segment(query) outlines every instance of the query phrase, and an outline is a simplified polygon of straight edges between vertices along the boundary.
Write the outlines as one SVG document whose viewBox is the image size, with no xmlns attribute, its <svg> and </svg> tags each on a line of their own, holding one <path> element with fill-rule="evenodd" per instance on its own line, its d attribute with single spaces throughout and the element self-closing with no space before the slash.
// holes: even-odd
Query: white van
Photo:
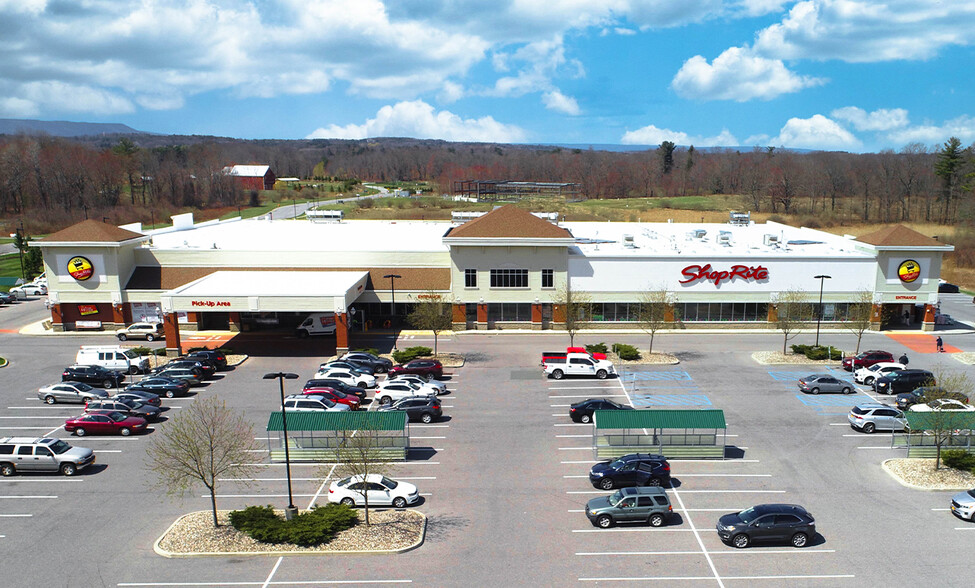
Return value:
<svg viewBox="0 0 975 588">
<path fill-rule="evenodd" d="M 97 365 L 112 370 L 125 372 L 131 374 L 146 373 L 150 367 L 148 357 L 141 357 L 130 348 L 125 348 L 118 346 L 89 345 L 81 347 L 76 358 L 76 363 L 82 365 Z"/>
<path fill-rule="evenodd" d="M 324 313 L 315 313 L 308 315 L 296 329 L 296 333 L 299 338 L 306 337 L 312 335 L 330 335 L 336 333 L 336 324 L 334 312 L 326 312 Z"/>
</svg>

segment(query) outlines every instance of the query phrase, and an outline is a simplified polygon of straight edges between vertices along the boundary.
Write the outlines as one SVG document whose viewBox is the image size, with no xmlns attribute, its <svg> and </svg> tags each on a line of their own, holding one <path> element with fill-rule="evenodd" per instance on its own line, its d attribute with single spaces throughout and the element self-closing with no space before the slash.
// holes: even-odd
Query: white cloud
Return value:
<svg viewBox="0 0 975 588">
<path fill-rule="evenodd" d="M 687 59 L 672 81 L 671 86 L 678 95 L 687 98 L 709 100 L 727 100 L 744 101 L 755 99 L 769 100 L 782 94 L 795 92 L 804 88 L 825 83 L 822 79 L 800 76 L 788 70 L 781 61 L 756 56 L 747 49 L 734 47 L 726 50 L 710 64 L 700 55 Z"/>
<path fill-rule="evenodd" d="M 581 111 L 576 100 L 563 94 L 558 90 L 553 90 L 543 94 L 542 99 L 543 103 L 547 109 L 566 114 L 575 116 L 581 114 Z"/>
<path fill-rule="evenodd" d="M 422 101 L 417 100 L 384 106 L 377 113 L 375 118 L 369 119 L 362 125 L 349 124 L 344 126 L 334 125 L 316 129 L 307 138 L 363 139 L 373 137 L 408 137 L 454 141 L 467 141 L 513 143 L 525 141 L 526 135 L 525 131 L 514 125 L 503 124 L 488 116 L 476 119 L 465 119 L 448 111 L 436 112 L 432 106 Z"/>
<path fill-rule="evenodd" d="M 887 139 L 896 144 L 905 144 L 913 142 L 919 142 L 929 144 L 940 144 L 953 136 L 957 137 L 964 143 L 975 142 L 975 116 L 964 115 L 947 121 L 940 125 L 930 124 L 920 125 L 899 130 L 890 133 Z"/>
<path fill-rule="evenodd" d="M 843 120 L 852 124 L 857 131 L 885 131 L 904 127 L 909 124 L 908 111 L 904 109 L 879 109 L 869 113 L 860 108 L 851 106 L 833 110 L 830 114 L 831 118 Z"/>
<path fill-rule="evenodd" d="M 652 124 L 634 131 L 627 131 L 620 140 L 622 144 L 649 145 L 658 145 L 664 141 L 670 141 L 678 145 L 695 145 L 703 147 L 722 146 L 736 146 L 740 143 L 727 129 L 723 129 L 719 135 L 711 137 L 693 136 L 681 131 L 673 131 L 669 129 L 659 128 Z"/>
<path fill-rule="evenodd" d="M 789 148 L 836 150 L 854 149 L 861 146 L 861 142 L 852 134 L 836 122 L 822 115 L 818 114 L 806 119 L 790 118 L 782 128 L 778 136 L 769 140 L 769 144 Z"/>
</svg>

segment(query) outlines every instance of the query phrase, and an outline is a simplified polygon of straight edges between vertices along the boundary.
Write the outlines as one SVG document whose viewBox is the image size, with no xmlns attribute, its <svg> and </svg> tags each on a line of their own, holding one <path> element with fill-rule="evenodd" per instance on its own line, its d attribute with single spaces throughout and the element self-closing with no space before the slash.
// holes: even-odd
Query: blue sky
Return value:
<svg viewBox="0 0 975 588">
<path fill-rule="evenodd" d="M 935 148 L 951 136 L 975 143 L 975 3 L 971 0 L 681 0 L 251 0 L 0 0 L 0 118 L 117 122 L 148 132 L 256 138 L 358 138 L 392 136 L 488 142 L 656 145 L 665 140 L 698 146 L 767 146 L 854 151 L 898 150 L 913 142 Z"/>
</svg>

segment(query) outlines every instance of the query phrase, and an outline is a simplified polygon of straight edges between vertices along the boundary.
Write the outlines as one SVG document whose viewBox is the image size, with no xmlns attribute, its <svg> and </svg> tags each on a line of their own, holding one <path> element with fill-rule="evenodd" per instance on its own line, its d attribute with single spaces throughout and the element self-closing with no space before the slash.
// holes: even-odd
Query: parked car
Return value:
<svg viewBox="0 0 975 588">
<path fill-rule="evenodd" d="M 10 437 L 0 438 L 0 474 L 6 477 L 25 472 L 59 472 L 66 476 L 71 476 L 95 462 L 95 455 L 91 449 L 74 447 L 62 440 L 52 438 Z"/>
<path fill-rule="evenodd" d="M 341 360 L 336 360 L 328 362 L 321 363 L 319 367 L 319 371 L 333 368 L 344 369 L 359 374 L 365 374 L 374 375 L 375 373 L 371 367 L 353 362 Z"/>
<path fill-rule="evenodd" d="M 442 408 L 439 398 L 429 397 L 416 397 L 404 398 L 388 405 L 379 406 L 378 411 L 399 411 L 406 412 L 409 420 L 430 423 L 442 417 Z"/>
<path fill-rule="evenodd" d="M 395 401 L 409 397 L 415 397 L 436 396 L 436 391 L 432 388 L 422 387 L 410 382 L 397 380 L 384 380 L 376 390 L 375 395 L 375 399 L 382 405 L 388 405 Z"/>
<path fill-rule="evenodd" d="M 403 508 L 419 501 L 419 495 L 417 487 L 411 483 L 397 481 L 378 474 L 371 474 L 367 476 L 357 475 L 348 477 L 334 482 L 329 486 L 328 502 L 342 503 L 351 506 L 364 505 L 367 497 L 370 506 L 390 505 L 396 508 Z"/>
<path fill-rule="evenodd" d="M 873 386 L 874 390 L 878 393 L 885 394 L 893 394 L 909 392 L 919 387 L 930 386 L 936 385 L 934 375 L 931 371 L 916 369 L 906 369 L 890 373 L 875 380 Z"/>
<path fill-rule="evenodd" d="M 316 395 L 321 396 L 335 403 L 348 405 L 351 410 L 358 410 L 360 407 L 360 400 L 355 396 L 350 394 L 346 394 L 331 388 L 323 387 L 303 390 L 303 395 Z"/>
<path fill-rule="evenodd" d="M 440 379 L 444 376 L 441 361 L 433 359 L 414 359 L 404 364 L 391 367 L 388 372 L 391 376 L 402 373 L 408 373 L 422 376 L 427 379 Z"/>
<path fill-rule="evenodd" d="M 115 411 L 98 411 L 85 414 L 78 417 L 67 419 L 64 426 L 66 431 L 72 432 L 78 436 L 83 436 L 90 433 L 95 434 L 118 434 L 125 436 L 145 431 L 147 424 L 146 419 L 135 416 L 131 416 Z"/>
<path fill-rule="evenodd" d="M 798 382 L 798 387 L 801 392 L 814 394 L 825 393 L 837 393 L 850 394 L 855 392 L 853 385 L 846 381 L 841 380 L 829 374 L 813 374 L 802 378 Z"/>
<path fill-rule="evenodd" d="M 670 464 L 663 455 L 634 453 L 621 456 L 615 460 L 599 462 L 593 465 L 589 474 L 589 479 L 593 486 L 605 490 L 628 486 L 653 486 L 670 485 Z"/>
<path fill-rule="evenodd" d="M 903 412 L 893 407 L 879 403 L 865 403 L 853 407 L 848 416 L 848 422 L 852 428 L 870 434 L 878 430 L 903 431 L 907 429 L 907 424 Z"/>
<path fill-rule="evenodd" d="M 870 350 L 859 353 L 858 355 L 845 358 L 841 361 L 842 368 L 848 371 L 853 371 L 858 368 L 863 367 L 868 367 L 876 363 L 885 362 L 894 362 L 895 359 L 891 353 L 881 350 Z"/>
<path fill-rule="evenodd" d="M 63 403 L 85 403 L 93 399 L 109 398 L 109 393 L 103 390 L 96 389 L 89 385 L 81 382 L 69 381 L 65 381 L 60 383 L 45 387 L 39 388 L 37 397 L 48 404 Z"/>
<path fill-rule="evenodd" d="M 226 355 L 223 351 L 217 350 L 198 350 L 187 353 L 185 357 L 188 359 L 193 359 L 197 360 L 204 359 L 211 362 L 215 366 L 218 371 L 225 371 L 228 367 L 228 363 Z"/>
<path fill-rule="evenodd" d="M 198 370 L 194 371 L 194 369 L 171 366 L 152 375 L 160 376 L 172 379 L 185 380 L 190 387 L 202 384 L 203 380 L 198 374 Z"/>
<path fill-rule="evenodd" d="M 321 370 L 315 374 L 315 379 L 337 379 L 351 386 L 356 386 L 360 388 L 372 388 L 376 386 L 376 378 L 372 375 L 361 373 L 357 373 L 347 370 L 336 368 L 328 368 L 330 369 Z"/>
<path fill-rule="evenodd" d="M 424 386 L 435 389 L 438 396 L 446 393 L 446 383 L 435 379 L 428 380 L 419 375 L 413 374 L 400 373 L 389 377 L 389 380 L 400 381 L 407 381 L 422 386 Z"/>
<path fill-rule="evenodd" d="M 872 386 L 874 380 L 878 377 L 883 376 L 895 371 L 906 369 L 906 365 L 895 362 L 880 362 L 867 367 L 858 368 L 854 373 L 854 381 L 868 386 Z"/>
<path fill-rule="evenodd" d="M 138 402 L 157 407 L 161 405 L 160 397 L 156 394 L 137 390 L 130 390 L 127 389 L 117 392 L 111 397 L 115 399 Z"/>
<path fill-rule="evenodd" d="M 716 526 L 718 534 L 722 541 L 738 548 L 744 548 L 755 542 L 772 542 L 789 543 L 795 547 L 804 547 L 816 533 L 815 521 L 812 515 L 802 506 L 786 504 L 764 504 L 751 507 L 740 512 L 721 516 Z"/>
<path fill-rule="evenodd" d="M 88 413 L 97 411 L 102 412 L 107 412 L 116 411 L 127 415 L 140 417 L 152 422 L 160 417 L 160 408 L 158 407 L 135 401 L 119 399 L 116 396 L 108 399 L 102 399 L 92 400 L 87 403 L 84 411 Z"/>
<path fill-rule="evenodd" d="M 371 367 L 375 373 L 387 373 L 394 363 L 389 359 L 377 356 L 371 353 L 360 351 L 352 351 L 344 354 L 339 359 Z"/>
<path fill-rule="evenodd" d="M 600 398 L 591 398 L 574 404 L 570 405 L 569 415 L 573 422 L 588 423 L 592 421 L 594 410 L 632 410 L 632 406 L 622 405 L 612 400 Z"/>
<path fill-rule="evenodd" d="M 100 385 L 105 388 L 118 387 L 122 384 L 126 376 L 123 373 L 95 365 L 73 365 L 64 369 L 62 373 L 62 381 L 81 382 L 96 385 Z"/>
<path fill-rule="evenodd" d="M 967 412 L 975 412 L 975 407 L 957 400 L 946 398 L 941 398 L 922 403 L 918 403 L 911 406 L 909 410 L 913 412 L 929 412 L 944 411 Z"/>
<path fill-rule="evenodd" d="M 132 383 L 126 386 L 125 390 L 131 392 L 142 392 L 151 393 L 158 396 L 165 396 L 169 398 L 187 395 L 191 383 L 184 379 L 174 378 L 162 375 L 152 375 L 143 378 L 137 382 Z"/>
<path fill-rule="evenodd" d="M 975 522 L 975 488 L 955 494 L 952 498 L 950 506 L 951 512 L 960 518 Z"/>
<path fill-rule="evenodd" d="M 119 341 L 126 341 L 129 339 L 143 339 L 150 342 L 159 339 L 164 339 L 163 329 L 161 323 L 140 322 L 136 322 L 122 329 L 116 330 L 116 336 Z"/>
<path fill-rule="evenodd" d="M 943 280 L 939 280 L 938 293 L 959 293 L 961 289 L 957 285 L 949 283 Z"/>
<path fill-rule="evenodd" d="M 609 528 L 620 522 L 645 522 L 654 527 L 662 526 L 672 515 L 673 509 L 665 490 L 659 487 L 637 487 L 635 488 L 622 488 L 610 495 L 589 500 L 586 506 L 585 513 L 592 524 L 601 528 Z"/>
<path fill-rule="evenodd" d="M 320 395 L 309 395 L 299 394 L 297 395 L 290 395 L 285 398 L 285 410 L 291 412 L 305 412 L 322 411 L 341 412 L 350 410 L 349 405 L 336 403 Z"/>
<path fill-rule="evenodd" d="M 25 299 L 29 296 L 41 296 L 47 294 L 47 287 L 45 286 L 33 284 L 24 284 L 22 285 L 13 287 L 9 289 L 8 294 L 12 297 L 19 299 Z"/>
<path fill-rule="evenodd" d="M 968 403 L 969 399 L 966 395 L 956 392 L 952 392 L 936 386 L 934 387 L 920 387 L 910 392 L 897 394 L 896 403 L 897 408 L 904 410 L 915 404 L 927 401 L 924 399 L 943 398 L 950 398 L 964 403 Z"/>
<path fill-rule="evenodd" d="M 308 380 L 304 386 L 305 390 L 318 387 L 325 387 L 332 388 L 341 392 L 357 396 L 361 401 L 365 399 L 366 395 L 366 389 L 350 385 L 341 380 L 333 378 L 314 378 Z"/>
</svg>

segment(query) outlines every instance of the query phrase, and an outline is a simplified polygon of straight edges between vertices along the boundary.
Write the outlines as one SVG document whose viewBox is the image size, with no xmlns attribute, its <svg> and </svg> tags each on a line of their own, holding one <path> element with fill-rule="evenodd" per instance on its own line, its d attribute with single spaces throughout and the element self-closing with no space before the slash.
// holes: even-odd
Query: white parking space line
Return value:
<svg viewBox="0 0 975 588">
<path fill-rule="evenodd" d="M 811 554 L 836 553 L 834 549 L 812 550 L 808 550 L 804 549 L 800 550 L 752 550 L 745 551 L 741 550 L 712 552 L 712 555 L 750 555 L 773 554 Z M 632 552 L 578 552 L 574 554 L 578 556 L 601 556 L 626 555 L 701 555 L 700 551 L 636 551 Z"/>
</svg>

